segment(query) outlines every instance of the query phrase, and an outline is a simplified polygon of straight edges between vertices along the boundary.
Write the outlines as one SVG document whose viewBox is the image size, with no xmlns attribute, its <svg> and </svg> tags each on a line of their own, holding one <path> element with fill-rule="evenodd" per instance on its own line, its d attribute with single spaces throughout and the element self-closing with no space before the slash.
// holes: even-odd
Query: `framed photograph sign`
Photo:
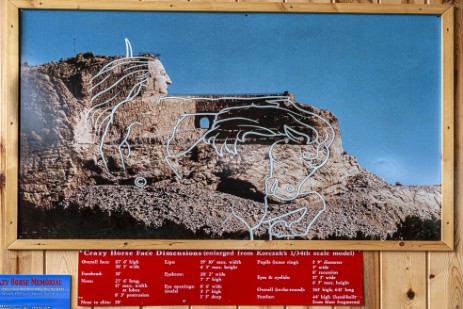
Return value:
<svg viewBox="0 0 463 309">
<path fill-rule="evenodd" d="M 363 5 L 324 4 L 115 1 L 31 1 L 13 0 L 8 2 L 6 44 L 2 44 L 1 136 L 2 140 L 2 206 L 6 214 L 4 221 L 10 249 L 200 249 L 449 250 L 453 249 L 454 162 L 453 129 L 453 7 L 445 5 Z"/>
</svg>

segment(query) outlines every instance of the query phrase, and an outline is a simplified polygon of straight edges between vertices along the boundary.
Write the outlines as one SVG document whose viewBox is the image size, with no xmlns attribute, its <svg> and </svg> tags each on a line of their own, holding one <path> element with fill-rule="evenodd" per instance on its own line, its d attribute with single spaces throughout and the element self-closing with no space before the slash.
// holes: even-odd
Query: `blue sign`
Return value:
<svg viewBox="0 0 463 309">
<path fill-rule="evenodd" d="M 68 275 L 0 275 L 0 309 L 3 308 L 51 309 L 70 309 L 70 287 L 71 277 Z"/>
</svg>

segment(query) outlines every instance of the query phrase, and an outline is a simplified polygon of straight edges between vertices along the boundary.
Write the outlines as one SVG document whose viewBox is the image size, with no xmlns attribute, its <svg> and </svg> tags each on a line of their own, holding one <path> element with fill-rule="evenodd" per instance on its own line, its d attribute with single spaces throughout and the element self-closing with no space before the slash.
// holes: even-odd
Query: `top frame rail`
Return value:
<svg viewBox="0 0 463 309">
<path fill-rule="evenodd" d="M 293 3 L 271 2 L 262 3 L 242 2 L 172 2 L 170 1 L 162 2 L 151 0 L 123 0 L 105 1 L 85 0 L 81 1 L 71 0 L 10 0 L 11 3 L 20 9 L 63 9 L 86 10 L 108 10 L 143 11 L 147 10 L 156 11 L 191 11 L 232 12 L 276 12 L 299 13 L 317 12 L 322 13 L 343 13 L 370 14 L 374 13 L 383 14 L 419 14 L 440 15 L 453 6 L 447 5 L 440 5 L 390 4 L 378 5 L 372 4 L 330 3 Z"/>
</svg>

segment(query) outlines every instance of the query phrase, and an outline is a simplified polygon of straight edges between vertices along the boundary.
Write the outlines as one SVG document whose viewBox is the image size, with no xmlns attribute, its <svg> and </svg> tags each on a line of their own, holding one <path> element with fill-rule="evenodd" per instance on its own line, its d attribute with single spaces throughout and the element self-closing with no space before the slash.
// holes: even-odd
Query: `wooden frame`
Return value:
<svg viewBox="0 0 463 309">
<path fill-rule="evenodd" d="M 365 4 L 314 4 L 292 3 L 216 3 L 188 2 L 180 3 L 145 1 L 117 1 L 65 0 L 61 1 L 47 0 L 40 1 L 10 0 L 7 5 L 7 28 L 3 30 L 7 44 L 2 45 L 0 124 L 1 146 L 1 183 L 2 223 L 9 248 L 14 250 L 29 249 L 51 250 L 60 249 L 221 249 L 232 250 L 236 249 L 263 250 L 283 249 L 288 250 L 304 249 L 319 250 L 375 250 L 422 251 L 453 251 L 454 209 L 454 86 L 453 73 L 454 69 L 453 40 L 453 7 L 446 5 L 391 5 L 377 6 Z M 109 240 L 17 239 L 18 221 L 17 197 L 18 193 L 18 131 L 19 113 L 18 109 L 19 95 L 19 9 L 129 10 L 178 11 L 247 12 L 295 12 L 409 14 L 423 14 L 440 15 L 442 19 L 442 124 L 443 131 L 442 186 L 442 219 L 441 241 L 299 241 L 287 240 L 265 241 L 260 240 L 243 241 L 203 240 L 198 241 L 172 240 Z"/>
</svg>

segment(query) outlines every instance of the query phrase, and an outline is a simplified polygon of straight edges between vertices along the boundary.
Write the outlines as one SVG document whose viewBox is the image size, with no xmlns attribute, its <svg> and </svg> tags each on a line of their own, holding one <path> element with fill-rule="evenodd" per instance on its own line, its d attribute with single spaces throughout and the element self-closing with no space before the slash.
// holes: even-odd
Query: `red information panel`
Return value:
<svg viewBox="0 0 463 309">
<path fill-rule="evenodd" d="M 362 253 L 354 251 L 174 251 L 158 250 L 156 251 L 81 251 L 79 255 L 78 305 L 83 306 L 200 305 L 324 305 L 348 306 L 363 305 L 362 260 Z"/>
</svg>

